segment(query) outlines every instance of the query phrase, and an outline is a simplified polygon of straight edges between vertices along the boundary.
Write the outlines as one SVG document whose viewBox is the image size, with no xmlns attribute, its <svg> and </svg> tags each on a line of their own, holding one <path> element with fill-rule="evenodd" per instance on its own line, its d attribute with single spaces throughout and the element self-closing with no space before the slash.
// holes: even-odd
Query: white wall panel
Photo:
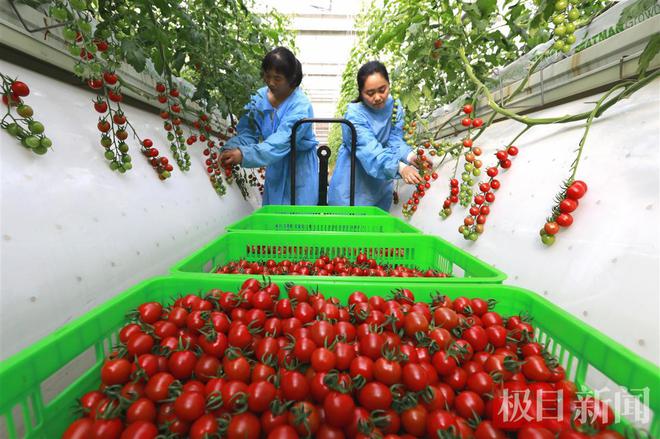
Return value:
<svg viewBox="0 0 660 439">
<path fill-rule="evenodd" d="M 25 149 L 4 130 L 0 130 L 1 209 L 0 266 L 0 354 L 5 358 L 52 332 L 56 328 L 104 302 L 121 291 L 150 276 L 167 273 L 168 267 L 224 231 L 224 226 L 249 213 L 253 207 L 244 201 L 236 187 L 229 187 L 227 195 L 220 199 L 209 183 L 204 167 L 201 143 L 191 147 L 192 166 L 189 172 L 181 173 L 176 166 L 171 178 L 162 183 L 140 153 L 136 141 L 129 137 L 134 168 L 123 175 L 110 171 L 104 158 L 96 125 L 98 117 L 92 106 L 93 95 L 86 91 L 0 60 L 0 71 L 25 81 L 32 91 L 25 101 L 34 108 L 35 118 L 45 123 L 47 135 L 53 140 L 53 150 L 40 157 Z M 156 147 L 172 160 L 159 115 L 123 105 L 126 115 L 142 137 L 153 138 Z"/>
<path fill-rule="evenodd" d="M 499 177 L 502 183 L 483 234 L 476 242 L 466 242 L 457 230 L 468 212 L 457 206 L 452 216 L 444 221 L 437 215 L 449 191 L 448 184 L 455 162 L 441 167 L 439 180 L 428 191 L 411 223 L 425 232 L 438 235 L 491 263 L 509 275 L 508 283 L 535 291 L 639 354 L 657 363 L 660 350 L 659 215 L 660 81 L 656 81 L 630 98 L 615 105 L 593 123 L 577 176 L 588 183 L 589 189 L 575 213 L 573 226 L 558 233 L 555 245 L 549 248 L 540 243 L 539 232 L 550 212 L 554 197 L 566 177 L 583 130 L 580 123 L 534 127 L 516 142 L 520 151 L 511 168 Z M 497 149 L 507 145 L 523 127 L 516 122 L 506 121 L 493 125 L 475 144 L 484 148 L 484 167 L 497 162 L 492 155 Z M 588 109 L 598 97 L 594 96 L 532 114 L 539 117 L 573 114 Z M 411 194 L 408 187 L 401 195 L 402 203 Z M 393 206 L 393 213 L 400 216 L 400 206 Z"/>
</svg>

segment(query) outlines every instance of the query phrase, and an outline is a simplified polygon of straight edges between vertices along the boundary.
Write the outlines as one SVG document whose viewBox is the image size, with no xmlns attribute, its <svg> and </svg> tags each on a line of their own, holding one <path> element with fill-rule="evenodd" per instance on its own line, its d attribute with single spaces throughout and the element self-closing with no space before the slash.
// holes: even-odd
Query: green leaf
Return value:
<svg viewBox="0 0 660 439">
<path fill-rule="evenodd" d="M 657 55 L 660 50 L 660 32 L 653 35 L 650 39 L 648 43 L 640 56 L 638 66 L 637 72 L 640 77 L 644 77 L 650 63 Z"/>
<path fill-rule="evenodd" d="M 171 66 L 172 71 L 177 73 L 180 71 L 184 64 L 186 59 L 186 53 L 184 52 L 178 52 L 172 61 Z"/>
<path fill-rule="evenodd" d="M 137 72 L 141 72 L 144 70 L 146 63 L 146 58 L 144 53 L 142 49 L 135 41 L 126 39 L 121 42 L 121 51 L 125 54 L 126 60 Z"/>
<path fill-rule="evenodd" d="M 159 50 L 155 46 L 152 50 L 151 57 L 156 72 L 162 75 L 164 72 L 164 64 Z"/>
<path fill-rule="evenodd" d="M 495 0 L 477 0 L 477 6 L 480 12 L 482 17 L 488 16 L 490 15 L 497 10 L 497 1 Z"/>
</svg>

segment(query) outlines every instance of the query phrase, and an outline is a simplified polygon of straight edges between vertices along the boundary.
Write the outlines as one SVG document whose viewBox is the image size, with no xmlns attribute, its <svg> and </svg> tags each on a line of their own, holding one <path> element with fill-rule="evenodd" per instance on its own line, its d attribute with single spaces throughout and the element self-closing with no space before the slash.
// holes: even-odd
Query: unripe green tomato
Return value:
<svg viewBox="0 0 660 439">
<path fill-rule="evenodd" d="M 40 146 L 44 148 L 50 148 L 52 145 L 52 140 L 47 137 L 43 137 L 40 141 Z"/>
<path fill-rule="evenodd" d="M 98 49 L 96 45 L 93 43 L 91 42 L 85 45 L 85 49 L 89 52 L 94 53 L 96 53 Z"/>
<path fill-rule="evenodd" d="M 559 0 L 555 2 L 555 10 L 558 11 L 563 11 L 567 8 L 568 4 L 567 0 Z"/>
<path fill-rule="evenodd" d="M 129 148 L 127 144 L 123 142 L 118 145 L 118 150 L 119 148 L 120 152 L 124 153 L 128 152 Z"/>
<path fill-rule="evenodd" d="M 461 177 L 463 181 L 465 181 L 469 179 L 470 178 L 470 174 L 466 172 L 465 172 L 463 173 L 462 173 Z"/>
<path fill-rule="evenodd" d="M 47 153 L 48 149 L 45 147 L 40 145 L 40 146 L 37 147 L 33 149 L 33 153 L 34 152 L 39 155 L 43 155 Z"/>
<path fill-rule="evenodd" d="M 69 4 L 76 10 L 81 11 L 85 10 L 87 7 L 86 1 L 84 0 L 69 0 Z"/>
<path fill-rule="evenodd" d="M 170 172 L 168 171 L 163 171 L 160 175 L 164 177 L 165 178 L 169 178 L 170 176 Z"/>
<path fill-rule="evenodd" d="M 471 186 L 474 185 L 475 182 L 474 179 L 470 178 L 466 181 L 467 184 Z"/>
<path fill-rule="evenodd" d="M 12 124 L 8 124 L 7 128 L 6 128 L 9 134 L 14 137 L 17 137 L 21 131 L 21 127 L 18 124 L 14 123 L 10 123 Z"/>
<path fill-rule="evenodd" d="M 78 23 L 79 28 L 81 32 L 85 35 L 90 35 L 92 31 L 92 27 L 90 23 L 86 21 L 82 20 L 79 20 Z"/>
<path fill-rule="evenodd" d="M 565 46 L 561 49 L 563 53 L 569 53 L 571 50 L 571 46 L 569 45 L 563 45 Z"/>
<path fill-rule="evenodd" d="M 68 41 L 75 41 L 75 40 L 77 36 L 77 31 L 69 27 L 65 27 L 63 31 L 63 37 Z"/>
<path fill-rule="evenodd" d="M 557 40 L 553 45 L 553 47 L 557 50 L 562 50 L 564 46 L 564 42 L 560 40 Z"/>
<path fill-rule="evenodd" d="M 102 136 L 101 142 L 100 142 L 103 147 L 108 148 L 112 145 L 112 140 L 109 138 L 111 137 L 104 136 L 103 138 Z"/>
<path fill-rule="evenodd" d="M 576 38 L 574 34 L 571 34 L 565 37 L 565 42 L 570 45 L 571 45 L 576 42 Z"/>
<path fill-rule="evenodd" d="M 187 146 L 182 144 L 180 147 L 181 152 L 182 151 L 186 151 L 187 147 Z M 187 155 L 187 154 L 188 153 L 184 154 Z"/>
<path fill-rule="evenodd" d="M 463 236 L 467 239 L 470 233 L 470 230 L 468 228 L 464 228 L 463 233 L 462 231 Z"/>
<path fill-rule="evenodd" d="M 478 234 L 475 232 L 471 232 L 468 237 L 470 241 L 476 241 L 478 238 Z"/>
<path fill-rule="evenodd" d="M 70 45 L 69 47 L 69 51 L 72 56 L 79 56 L 81 52 L 81 48 L 75 45 Z"/>
<path fill-rule="evenodd" d="M 560 25 L 558 25 L 554 30 L 554 34 L 558 36 L 564 36 L 566 33 L 566 27 L 562 24 Z"/>
<path fill-rule="evenodd" d="M 32 108 L 28 105 L 23 104 L 18 106 L 17 111 L 18 114 L 23 117 L 26 118 L 32 117 L 34 113 Z"/>
<path fill-rule="evenodd" d="M 126 170 L 128 170 L 132 169 L 132 163 L 128 162 L 125 162 L 124 165 L 123 165 Z"/>
<path fill-rule="evenodd" d="M 126 172 L 126 168 L 122 166 L 121 165 L 118 169 L 120 173 L 124 174 Z"/>
<path fill-rule="evenodd" d="M 78 76 L 84 76 L 85 68 L 83 64 L 81 63 L 76 63 L 76 65 L 74 65 L 74 73 Z"/>
<path fill-rule="evenodd" d="M 579 9 L 575 7 L 568 12 L 568 17 L 570 21 L 575 21 L 579 18 L 581 14 Z M 564 0 L 559 0 L 562 1 Z"/>
<path fill-rule="evenodd" d="M 566 30 L 566 31 L 568 34 L 572 34 L 575 32 L 576 28 L 575 24 L 570 22 L 569 22 L 565 24 Z"/>
<path fill-rule="evenodd" d="M 51 6 L 49 10 L 49 15 L 55 19 L 59 21 L 66 21 L 68 18 L 68 14 L 66 9 L 61 7 L 53 6 Z"/>
<path fill-rule="evenodd" d="M 173 155 L 173 156 L 176 161 L 179 157 L 179 156 L 178 152 L 175 151 Z"/>
<path fill-rule="evenodd" d="M 90 66 L 91 71 L 96 75 L 93 76 L 99 76 L 103 69 L 103 66 L 99 63 L 92 63 Z M 102 53 L 105 54 L 105 53 L 106 52 Z"/>
<path fill-rule="evenodd" d="M 547 246 L 551 246 L 555 241 L 555 236 L 553 235 L 544 234 L 542 235 L 541 236 L 541 242 Z"/>
<path fill-rule="evenodd" d="M 106 150 L 108 151 L 105 151 L 104 155 L 107 160 L 112 160 L 115 158 L 115 154 L 114 151 L 110 150 Z"/>
<path fill-rule="evenodd" d="M 562 24 L 565 20 L 565 16 L 562 14 L 560 14 L 553 17 L 553 23 L 556 25 Z"/>
<path fill-rule="evenodd" d="M 174 136 L 172 133 L 168 133 L 167 136 L 167 140 L 169 141 L 173 141 L 175 137 Z"/>
<path fill-rule="evenodd" d="M 128 154 L 127 154 L 123 156 L 122 157 L 122 162 L 126 164 L 126 163 L 130 163 L 132 161 L 132 157 Z"/>
<path fill-rule="evenodd" d="M 45 128 L 43 124 L 37 121 L 33 121 L 28 124 L 28 126 L 29 130 L 34 134 L 39 134 L 43 133 Z"/>
<path fill-rule="evenodd" d="M 115 161 L 113 161 L 109 163 L 109 166 L 111 170 L 117 170 L 119 167 L 119 163 Z"/>
<path fill-rule="evenodd" d="M 472 172 L 473 176 L 477 177 L 480 176 L 481 172 L 481 169 L 477 168 L 474 168 Z"/>
<path fill-rule="evenodd" d="M 37 148 L 40 144 L 40 140 L 38 137 L 34 136 L 29 136 L 25 138 L 23 142 L 26 147 L 33 149 Z"/>
<path fill-rule="evenodd" d="M 474 168 L 473 164 L 469 163 L 466 163 L 464 166 L 465 171 L 469 172 L 468 173 L 472 171 Z"/>
</svg>

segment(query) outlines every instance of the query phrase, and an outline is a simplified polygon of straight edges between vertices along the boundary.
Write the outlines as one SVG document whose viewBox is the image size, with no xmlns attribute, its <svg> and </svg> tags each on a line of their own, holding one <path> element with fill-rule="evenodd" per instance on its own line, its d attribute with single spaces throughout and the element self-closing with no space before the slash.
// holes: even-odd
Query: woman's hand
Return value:
<svg viewBox="0 0 660 439">
<path fill-rule="evenodd" d="M 423 182 L 422 178 L 415 167 L 411 165 L 407 165 L 400 170 L 400 174 L 405 183 L 410 184 L 419 184 Z"/>
<path fill-rule="evenodd" d="M 240 149 L 236 148 L 237 149 L 232 149 L 223 151 L 219 159 L 223 167 L 233 166 L 242 163 L 243 157 L 242 153 Z"/>
</svg>

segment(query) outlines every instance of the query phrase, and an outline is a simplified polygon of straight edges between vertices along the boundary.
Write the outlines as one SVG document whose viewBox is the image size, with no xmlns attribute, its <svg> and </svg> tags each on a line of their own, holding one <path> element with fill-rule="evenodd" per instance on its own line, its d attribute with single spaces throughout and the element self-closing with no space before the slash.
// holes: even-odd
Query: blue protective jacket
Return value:
<svg viewBox="0 0 660 439">
<path fill-rule="evenodd" d="M 403 139 L 404 110 L 399 102 L 395 124 L 392 123 L 394 100 L 390 95 L 383 109 L 373 109 L 360 102 L 349 104 L 345 116 L 355 126 L 357 133 L 357 152 L 355 188 L 355 205 L 368 206 L 376 206 L 388 211 L 391 207 L 393 191 L 393 179 L 399 178 L 399 162 L 408 163 L 407 158 L 412 149 Z M 337 161 L 329 187 L 328 205 L 350 205 L 350 162 L 351 132 L 347 126 L 342 126 L 343 142 L 339 149 Z"/>
<path fill-rule="evenodd" d="M 246 168 L 266 167 L 266 171 L 262 204 L 290 204 L 290 164 L 291 134 L 293 124 L 300 119 L 313 117 L 313 109 L 309 100 L 300 88 L 296 88 L 292 94 L 276 108 L 271 105 L 267 96 L 268 87 L 262 87 L 252 98 L 250 103 L 245 107 L 246 113 L 241 117 L 237 126 L 238 135 L 230 139 L 226 144 L 225 149 L 239 148 L 243 156 L 242 166 Z M 316 205 L 318 201 L 318 158 L 316 152 L 317 142 L 311 124 L 304 124 L 298 128 L 296 140 L 296 205 Z"/>
</svg>

